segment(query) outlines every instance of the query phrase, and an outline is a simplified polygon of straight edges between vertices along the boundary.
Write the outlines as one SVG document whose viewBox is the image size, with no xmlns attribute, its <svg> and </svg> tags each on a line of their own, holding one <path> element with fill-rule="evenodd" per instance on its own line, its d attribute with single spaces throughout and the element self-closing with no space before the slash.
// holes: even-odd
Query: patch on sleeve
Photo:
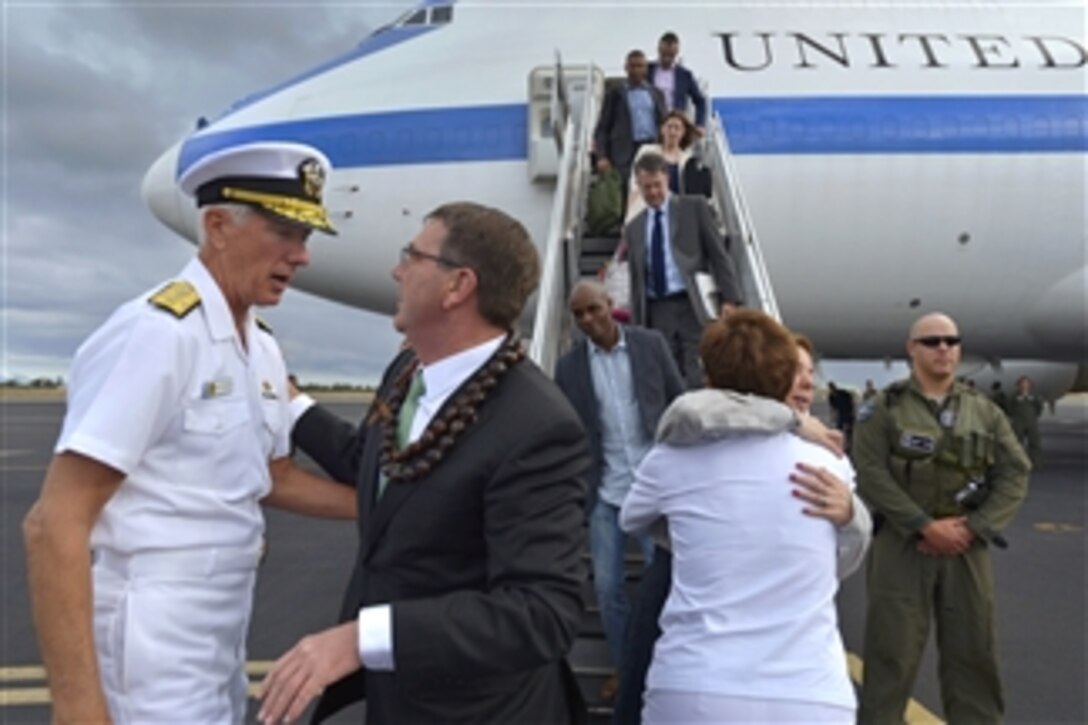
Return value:
<svg viewBox="0 0 1088 725">
<path fill-rule="evenodd" d="M 255 316 L 255 323 L 257 327 L 272 336 L 273 332 L 271 327 L 264 319 L 259 316 Z"/>
<path fill-rule="evenodd" d="M 863 422 L 871 416 L 875 408 L 875 400 L 870 400 L 863 403 L 859 409 L 856 418 L 857 423 Z"/>
<path fill-rule="evenodd" d="M 184 281 L 172 281 L 148 299 L 151 304 L 161 309 L 169 312 L 179 319 L 183 318 L 200 305 L 201 301 L 199 294 L 191 283 Z"/>
</svg>

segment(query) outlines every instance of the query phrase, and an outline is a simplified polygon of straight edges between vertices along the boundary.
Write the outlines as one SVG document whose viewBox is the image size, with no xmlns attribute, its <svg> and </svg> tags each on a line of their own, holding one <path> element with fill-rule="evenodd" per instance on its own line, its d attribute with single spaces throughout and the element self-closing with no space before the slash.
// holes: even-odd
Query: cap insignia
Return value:
<svg viewBox="0 0 1088 725">
<path fill-rule="evenodd" d="M 309 158 L 300 163 L 298 170 L 300 180 L 302 183 L 304 194 L 312 199 L 320 201 L 322 191 L 325 181 L 325 173 L 324 169 L 317 159 Z"/>
</svg>

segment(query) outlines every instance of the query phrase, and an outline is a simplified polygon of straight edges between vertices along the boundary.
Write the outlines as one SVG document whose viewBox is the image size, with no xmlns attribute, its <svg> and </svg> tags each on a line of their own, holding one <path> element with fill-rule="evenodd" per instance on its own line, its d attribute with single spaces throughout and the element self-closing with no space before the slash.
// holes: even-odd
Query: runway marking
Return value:
<svg viewBox="0 0 1088 725">
<path fill-rule="evenodd" d="M 906 725 L 943 725 L 944 721 L 928 710 L 925 706 L 913 699 L 909 699 L 904 716 Z M 854 653 L 847 651 L 846 656 L 851 678 L 860 685 L 863 678 L 864 665 L 862 659 Z"/>
<path fill-rule="evenodd" d="M 43 687 L 35 687 L 33 688 L 0 689 L 0 707 L 17 706 L 46 705 L 51 702 L 50 694 L 48 689 Z"/>
<path fill-rule="evenodd" d="M 1058 522 L 1039 522 L 1034 524 L 1034 528 L 1038 531 L 1050 533 L 1074 533 L 1083 531 L 1082 527 L 1078 525 Z"/>
<path fill-rule="evenodd" d="M 44 682 L 46 676 L 44 667 L 38 665 L 0 666 L 0 707 L 39 706 L 52 704 L 49 689 L 43 686 L 39 686 L 37 682 Z M 252 679 L 248 686 L 248 695 L 254 698 L 258 695 L 264 676 L 271 670 L 274 660 L 247 661 L 246 672 Z M 2 687 L 14 683 L 24 683 L 28 686 Z"/>
</svg>

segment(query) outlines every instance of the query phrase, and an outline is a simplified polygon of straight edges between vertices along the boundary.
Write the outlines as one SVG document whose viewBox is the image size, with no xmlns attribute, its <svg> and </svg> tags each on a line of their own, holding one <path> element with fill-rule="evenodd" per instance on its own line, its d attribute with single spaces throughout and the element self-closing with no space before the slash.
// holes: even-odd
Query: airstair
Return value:
<svg viewBox="0 0 1088 725">
<path fill-rule="evenodd" d="M 553 80 L 549 83 L 532 83 L 537 96 L 530 124 L 548 124 L 547 135 L 538 126 L 530 150 L 530 176 L 535 180 L 556 178 L 549 230 L 543 250 L 542 275 L 532 326 L 530 356 L 546 373 L 553 374 L 557 359 L 568 346 L 573 328 L 565 304 L 573 284 L 583 276 L 593 275 L 619 242 L 618 238 L 585 238 L 583 226 L 592 174 L 591 159 L 592 140 L 605 80 L 600 70 L 591 65 L 576 69 L 564 68 L 558 59 L 553 69 L 537 69 Z M 696 153 L 712 176 L 714 203 L 736 267 L 745 303 L 780 319 L 778 308 L 721 120 L 714 114 Z M 611 723 L 612 703 L 600 701 L 600 688 L 612 671 L 591 580 L 584 583 L 587 608 L 579 634 L 569 658 L 586 701 L 591 723 Z M 634 546 L 628 548 L 625 564 L 628 595 L 633 602 L 643 566 L 641 555 Z M 574 104 L 568 85 L 573 79 L 583 91 Z M 589 550 L 583 554 L 589 567 Z"/>
<path fill-rule="evenodd" d="M 600 70 L 591 65 L 580 71 L 565 69 L 557 58 L 552 89 L 550 116 L 559 158 L 556 184 L 547 240 L 544 245 L 541 282 L 538 292 L 529 355 L 547 374 L 552 374 L 558 357 L 565 346 L 570 331 L 569 316 L 566 312 L 566 300 L 570 290 L 580 276 L 579 263 L 582 251 L 582 221 L 585 216 L 587 197 L 592 170 L 590 154 L 599 101 L 595 89 L 603 75 Z M 579 108 L 572 105 L 568 82 L 574 74 L 582 76 Z"/>
</svg>

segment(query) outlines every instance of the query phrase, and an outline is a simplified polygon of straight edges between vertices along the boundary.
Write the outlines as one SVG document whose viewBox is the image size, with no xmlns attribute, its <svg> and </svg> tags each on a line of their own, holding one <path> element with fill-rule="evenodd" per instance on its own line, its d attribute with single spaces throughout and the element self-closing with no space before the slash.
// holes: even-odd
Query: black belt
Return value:
<svg viewBox="0 0 1088 725">
<path fill-rule="evenodd" d="M 668 294 L 663 297 L 652 297 L 648 298 L 650 302 L 665 301 L 680 299 L 687 297 L 687 291 L 681 291 L 677 292 Z"/>
</svg>

